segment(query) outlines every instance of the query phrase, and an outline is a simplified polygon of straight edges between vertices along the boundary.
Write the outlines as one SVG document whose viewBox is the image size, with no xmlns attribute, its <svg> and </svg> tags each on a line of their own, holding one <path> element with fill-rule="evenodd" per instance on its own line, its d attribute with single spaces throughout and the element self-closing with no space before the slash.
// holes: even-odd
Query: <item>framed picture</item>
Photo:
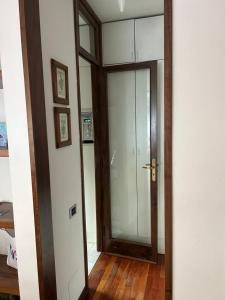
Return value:
<svg viewBox="0 0 225 300">
<path fill-rule="evenodd" d="M 8 143 L 7 130 L 6 123 L 4 122 L 0 122 L 0 148 L 1 150 L 5 150 L 8 149 Z"/>
<path fill-rule="evenodd" d="M 70 110 L 69 108 L 65 108 L 55 107 L 54 110 L 55 130 L 56 148 L 60 148 L 71 145 L 72 144 L 71 133 L 71 121 Z"/>
<path fill-rule="evenodd" d="M 53 96 L 55 104 L 56 103 L 65 105 L 69 105 L 69 92 L 68 73 L 68 67 L 52 59 L 51 61 L 52 79 Z"/>
</svg>

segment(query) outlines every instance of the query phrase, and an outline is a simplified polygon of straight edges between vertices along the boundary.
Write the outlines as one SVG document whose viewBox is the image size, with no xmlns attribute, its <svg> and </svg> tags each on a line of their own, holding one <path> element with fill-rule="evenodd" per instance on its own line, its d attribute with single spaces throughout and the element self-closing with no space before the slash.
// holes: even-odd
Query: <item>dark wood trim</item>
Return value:
<svg viewBox="0 0 225 300">
<path fill-rule="evenodd" d="M 80 49 L 79 42 L 79 14 L 78 16 L 79 8 L 79 0 L 74 0 L 74 23 L 75 39 L 76 59 L 76 63 L 77 83 L 76 81 L 77 87 L 78 110 L 79 128 L 80 147 L 81 171 L 81 179 L 82 201 L 82 209 L 83 231 L 83 240 L 84 256 L 84 260 L 85 282 L 85 289 L 88 289 L 88 265 L 87 244 L 86 222 L 85 201 L 84 179 L 83 157 L 82 131 L 81 118 L 81 102 L 80 81 L 79 60 L 79 47 Z"/>
<path fill-rule="evenodd" d="M 99 174 L 100 162 L 98 155 L 99 140 L 97 132 L 97 127 L 96 120 L 98 113 L 98 107 L 97 100 L 97 95 L 99 91 L 99 86 L 97 78 L 93 76 L 98 75 L 100 68 L 97 66 L 101 65 L 102 59 L 101 27 L 101 23 L 99 19 L 85 0 L 74 0 L 74 21 L 75 37 L 76 59 L 77 83 L 78 107 L 79 126 L 80 138 L 80 146 L 81 168 L 82 195 L 82 206 L 83 228 L 83 235 L 84 239 L 83 243 L 84 247 L 84 258 L 85 280 L 85 287 L 88 291 L 88 267 L 87 244 L 86 221 L 85 203 L 84 180 L 83 157 L 82 129 L 81 120 L 81 105 L 80 82 L 79 57 L 79 55 L 91 63 L 92 67 L 92 86 L 93 106 L 93 116 L 95 131 L 95 161 L 96 171 L 95 169 L 96 178 L 99 178 Z M 98 43 L 99 53 L 99 62 L 92 58 L 85 50 L 80 49 L 79 38 L 79 9 L 80 3 L 87 10 L 94 20 L 98 23 L 99 35 Z M 102 244 L 101 221 L 99 215 L 101 215 L 100 198 L 101 190 L 98 184 L 96 187 L 96 203 L 97 225 L 97 230 L 98 234 L 97 238 L 98 244 L 98 250 L 101 251 Z"/>
<path fill-rule="evenodd" d="M 101 25 L 101 23 L 102 23 L 100 19 L 90 5 L 87 1 L 88 0 L 80 0 L 80 1 L 84 7 L 85 7 L 88 12 L 89 10 L 89 12 L 93 17 L 96 21 L 97 23 Z"/>
<path fill-rule="evenodd" d="M 165 254 L 158 254 L 158 257 L 157 264 L 161 265 L 165 265 Z"/>
<path fill-rule="evenodd" d="M 165 126 L 164 130 L 165 136 L 164 144 L 165 168 L 165 243 L 166 247 L 165 264 L 165 288 L 166 300 L 172 300 L 173 296 L 172 289 L 173 291 L 173 285 L 172 281 L 173 273 L 172 269 L 173 263 L 173 230 L 172 221 L 173 217 L 172 212 L 173 205 L 172 190 L 173 185 L 172 182 L 172 93 L 172 37 L 172 0 L 164 0 L 165 18 L 164 24 L 165 46 L 165 106 L 164 110 Z"/>
<path fill-rule="evenodd" d="M 94 12 L 89 4 L 85 1 L 79 0 L 75 0 L 79 3 L 77 3 L 77 8 L 79 8 L 75 13 L 76 23 L 75 21 L 76 27 L 76 32 L 77 30 L 76 36 L 76 40 L 78 44 L 79 48 L 78 46 L 79 53 L 83 58 L 88 60 L 88 61 L 97 65 L 100 65 L 101 63 L 101 23 L 99 19 Z M 94 30 L 94 40 L 95 56 L 94 56 L 90 53 L 80 46 L 80 41 L 79 20 L 79 13 L 81 13 L 84 18 L 93 26 Z"/>
<path fill-rule="evenodd" d="M 136 63 L 119 65 L 115 65 L 103 68 L 104 72 L 104 81 L 101 83 L 104 87 L 105 93 L 102 98 L 101 110 L 101 116 L 102 124 L 106 124 L 102 128 L 102 145 L 104 145 L 104 151 L 102 148 L 102 158 L 103 162 L 102 166 L 103 196 L 104 194 L 103 203 L 103 216 L 104 224 L 103 251 L 109 253 L 113 253 L 132 257 L 150 261 L 157 262 L 158 248 L 158 226 L 157 222 L 158 218 L 157 208 L 158 204 L 157 199 L 157 179 L 156 182 L 151 181 L 151 226 L 151 245 L 140 243 L 130 242 L 112 238 L 111 221 L 110 189 L 109 150 L 108 117 L 107 74 L 115 72 L 132 71 L 143 69 L 151 69 L 151 80 L 150 82 L 151 90 L 151 156 L 148 161 L 151 162 L 153 158 L 157 160 L 157 61 L 147 61 L 149 62 Z"/>
<path fill-rule="evenodd" d="M 51 198 L 50 186 L 49 163 L 46 119 L 43 69 L 39 9 L 39 0 L 20 0 L 19 2 L 21 29 L 24 75 L 28 124 L 28 129 L 30 150 L 32 181 L 35 228 L 36 237 L 37 257 L 38 273 L 40 296 L 40 300 L 57 300 L 55 265 L 54 252 L 52 219 Z"/>
<path fill-rule="evenodd" d="M 135 20 L 150 18 L 151 17 L 164 16 L 163 12 L 162 14 L 145 15 L 144 16 L 129 18 L 114 20 L 103 22 L 102 24 L 112 23 L 124 21 Z"/>
<path fill-rule="evenodd" d="M 54 107 L 54 116 L 55 134 L 56 149 L 71 145 L 72 144 L 71 129 L 71 121 L 70 108 L 60 107 Z M 65 114 L 67 115 L 68 129 L 68 140 L 66 141 L 61 141 L 60 131 L 60 117 L 59 119 L 60 114 Z"/>
<path fill-rule="evenodd" d="M 92 64 L 91 68 L 92 84 L 92 95 L 93 115 L 95 138 L 94 150 L 95 152 L 95 172 L 96 194 L 96 204 L 97 238 L 97 250 L 102 253 L 103 249 L 103 242 L 102 238 L 103 234 L 102 230 L 103 226 L 103 221 L 102 223 L 103 218 L 102 203 L 103 199 L 102 194 L 102 177 L 101 173 L 102 169 L 101 160 L 101 129 L 102 125 L 101 120 L 101 76 L 102 68 Z"/>
<path fill-rule="evenodd" d="M 87 298 L 89 291 L 88 287 L 86 286 L 85 286 L 79 298 L 77 299 L 79 300 L 83 300 L 87 299 Z"/>
<path fill-rule="evenodd" d="M 157 105 L 158 101 L 157 94 L 157 75 L 158 71 L 157 66 L 157 61 L 152 61 L 150 64 L 151 76 L 150 74 L 151 79 L 150 84 L 151 88 L 150 89 L 151 97 L 150 95 L 151 103 L 150 110 L 151 118 L 150 116 L 151 122 L 151 126 L 150 130 L 151 134 L 151 150 L 150 163 L 152 164 L 153 159 L 156 159 L 156 164 L 158 160 L 158 148 L 157 150 L 158 142 L 158 123 L 157 116 L 158 118 Z M 151 239 L 152 245 L 152 251 L 153 255 L 152 257 L 154 262 L 157 262 L 158 248 L 158 177 L 157 166 L 156 169 L 156 181 L 151 180 L 151 219 L 152 241 Z"/>
<path fill-rule="evenodd" d="M 154 72 L 157 62 L 156 60 L 154 61 L 149 61 L 137 63 L 120 64 L 116 65 L 108 66 L 104 67 L 104 71 L 108 73 L 118 72 L 127 71 L 137 70 L 141 69 L 152 68 L 154 67 Z"/>
<path fill-rule="evenodd" d="M 87 60 L 91 63 L 93 63 L 97 65 L 99 65 L 99 62 L 90 55 L 85 49 L 81 48 L 79 50 L 79 54 L 82 58 Z"/>
</svg>

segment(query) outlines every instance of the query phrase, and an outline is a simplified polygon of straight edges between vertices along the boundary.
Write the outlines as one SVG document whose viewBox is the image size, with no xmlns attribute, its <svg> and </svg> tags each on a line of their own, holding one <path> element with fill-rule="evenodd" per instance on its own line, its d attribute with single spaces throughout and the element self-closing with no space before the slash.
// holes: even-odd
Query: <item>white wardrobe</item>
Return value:
<svg viewBox="0 0 225 300">
<path fill-rule="evenodd" d="M 132 63 L 153 60 L 159 60 L 164 59 L 164 16 L 157 16 L 153 17 L 137 19 L 106 23 L 103 26 L 103 61 L 104 65 L 110 65 L 128 63 Z"/>
</svg>

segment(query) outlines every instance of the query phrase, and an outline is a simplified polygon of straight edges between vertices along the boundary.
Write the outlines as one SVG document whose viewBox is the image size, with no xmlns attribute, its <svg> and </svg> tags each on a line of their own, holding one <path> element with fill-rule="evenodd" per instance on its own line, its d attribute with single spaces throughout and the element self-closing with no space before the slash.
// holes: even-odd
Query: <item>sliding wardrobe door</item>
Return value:
<svg viewBox="0 0 225 300">
<path fill-rule="evenodd" d="M 151 63 L 146 66 L 138 67 L 133 69 L 124 67 L 108 68 L 105 69 L 106 94 L 107 102 L 105 109 L 107 123 L 105 127 L 107 131 L 107 138 L 108 150 L 105 154 L 109 158 L 104 160 L 108 162 L 104 173 L 108 178 L 108 194 L 105 194 L 103 206 L 104 208 L 104 219 L 105 235 L 103 239 L 104 251 L 153 261 L 156 261 L 157 255 L 157 208 L 155 205 L 157 202 L 157 188 L 155 194 L 155 184 L 157 180 L 156 155 L 156 140 L 154 136 L 156 127 L 154 123 L 156 119 L 156 83 L 154 79 L 156 70 L 156 63 Z"/>
</svg>

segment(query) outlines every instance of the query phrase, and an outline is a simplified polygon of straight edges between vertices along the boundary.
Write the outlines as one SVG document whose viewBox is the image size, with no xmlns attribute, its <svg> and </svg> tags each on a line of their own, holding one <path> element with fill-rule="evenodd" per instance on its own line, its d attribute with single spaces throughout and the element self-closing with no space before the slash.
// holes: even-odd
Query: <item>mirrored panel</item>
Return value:
<svg viewBox="0 0 225 300">
<path fill-rule="evenodd" d="M 80 47 L 81 47 L 94 57 L 96 57 L 96 51 L 95 34 L 95 30 L 94 26 L 90 23 L 86 17 L 80 13 L 79 14 L 79 27 L 80 43 Z"/>
</svg>

